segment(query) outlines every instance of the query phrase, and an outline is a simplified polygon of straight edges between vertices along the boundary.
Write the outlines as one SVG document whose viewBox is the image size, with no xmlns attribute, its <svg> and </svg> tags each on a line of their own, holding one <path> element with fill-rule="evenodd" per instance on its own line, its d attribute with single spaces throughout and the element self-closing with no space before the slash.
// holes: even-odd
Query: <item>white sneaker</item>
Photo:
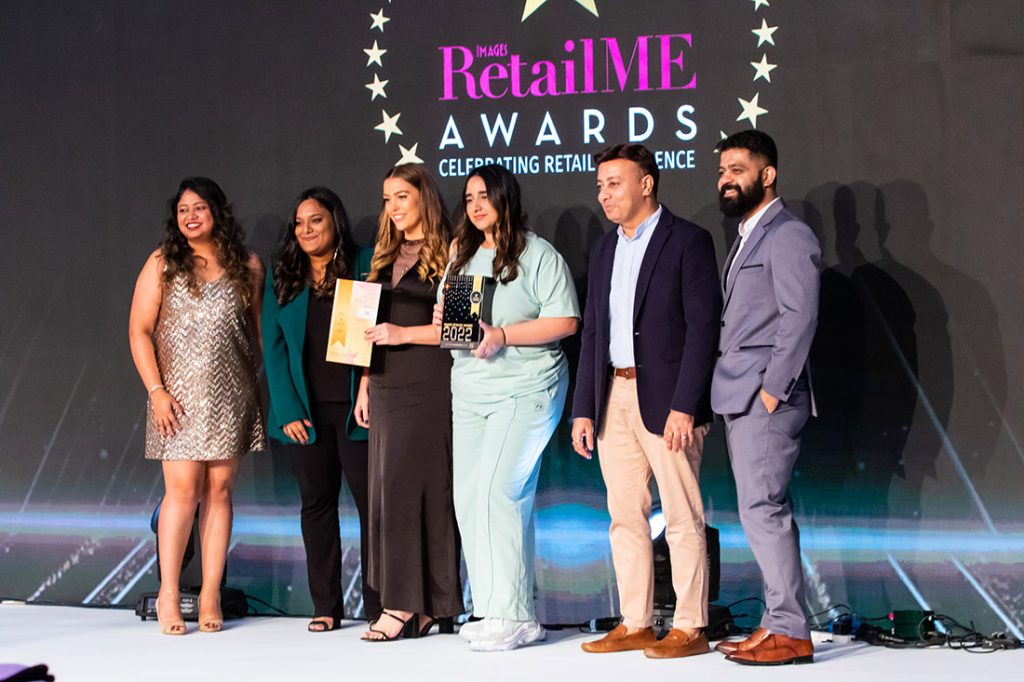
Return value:
<svg viewBox="0 0 1024 682">
<path fill-rule="evenodd" d="M 543 641 L 546 637 L 546 631 L 535 620 L 525 621 L 520 621 L 501 619 L 488 619 L 487 626 L 469 642 L 472 651 L 507 651 L 539 641 Z"/>
<path fill-rule="evenodd" d="M 460 626 L 458 633 L 459 637 L 466 641 L 470 641 L 483 632 L 485 628 L 487 621 L 491 619 L 484 619 L 473 621 L 469 621 Z"/>
</svg>

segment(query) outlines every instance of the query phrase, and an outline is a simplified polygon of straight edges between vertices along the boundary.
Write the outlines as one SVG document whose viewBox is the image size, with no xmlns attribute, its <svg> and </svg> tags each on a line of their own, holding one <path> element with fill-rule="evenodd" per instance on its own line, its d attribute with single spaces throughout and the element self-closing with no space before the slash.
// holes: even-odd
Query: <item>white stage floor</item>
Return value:
<svg viewBox="0 0 1024 682">
<path fill-rule="evenodd" d="M 0 604 L 0 663 L 47 664 L 60 682 L 85 682 L 186 680 L 259 682 L 265 680 L 477 680 L 495 682 L 507 680 L 622 681 L 673 679 L 708 680 L 819 680 L 862 682 L 866 679 L 913 681 L 955 680 L 997 682 L 1022 679 L 1023 650 L 980 655 L 946 649 L 893 650 L 858 644 L 819 644 L 814 665 L 752 668 L 732 664 L 718 654 L 663 661 L 646 660 L 640 652 L 598 655 L 581 653 L 579 643 L 595 636 L 576 632 L 551 632 L 546 643 L 506 653 L 474 653 L 455 635 L 435 635 L 423 639 L 385 643 L 366 643 L 358 640 L 364 624 L 352 623 L 333 633 L 311 634 L 305 632 L 305 618 L 250 618 L 230 622 L 221 634 L 191 632 L 183 637 L 162 636 L 155 621 L 142 622 L 128 610 Z"/>
</svg>

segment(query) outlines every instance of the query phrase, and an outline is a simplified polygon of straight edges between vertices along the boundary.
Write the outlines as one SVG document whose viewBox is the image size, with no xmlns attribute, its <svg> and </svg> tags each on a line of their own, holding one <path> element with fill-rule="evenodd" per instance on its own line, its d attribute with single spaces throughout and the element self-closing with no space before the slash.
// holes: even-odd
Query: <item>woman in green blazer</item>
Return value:
<svg viewBox="0 0 1024 682">
<path fill-rule="evenodd" d="M 336 194 L 323 186 L 304 190 L 296 200 L 273 267 L 267 277 L 262 312 L 263 353 L 270 395 L 268 432 L 291 457 L 301 495 L 301 523 L 314 616 L 307 629 L 313 633 L 335 630 L 343 616 L 339 515 L 338 506 L 342 475 L 347 481 L 358 510 L 361 532 L 362 564 L 366 566 L 367 431 L 356 424 L 352 413 L 361 374 L 350 366 L 325 361 L 335 281 L 365 278 L 373 251 L 354 246 L 343 206 Z M 377 620 L 381 612 L 379 595 L 368 586 L 363 572 L 364 612 L 369 621 Z"/>
</svg>

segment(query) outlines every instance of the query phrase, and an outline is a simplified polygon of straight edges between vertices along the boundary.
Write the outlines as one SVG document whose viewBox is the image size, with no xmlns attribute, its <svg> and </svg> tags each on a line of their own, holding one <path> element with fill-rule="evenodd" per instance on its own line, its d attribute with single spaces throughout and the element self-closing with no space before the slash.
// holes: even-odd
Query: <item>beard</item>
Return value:
<svg viewBox="0 0 1024 682">
<path fill-rule="evenodd" d="M 722 187 L 719 193 L 719 202 L 721 211 L 728 217 L 740 217 L 757 207 L 763 200 L 765 196 L 765 188 L 762 180 L 759 175 L 752 186 L 745 191 L 739 184 L 730 184 Z M 735 190 L 737 194 L 735 198 L 725 198 L 725 192 L 730 189 Z"/>
</svg>

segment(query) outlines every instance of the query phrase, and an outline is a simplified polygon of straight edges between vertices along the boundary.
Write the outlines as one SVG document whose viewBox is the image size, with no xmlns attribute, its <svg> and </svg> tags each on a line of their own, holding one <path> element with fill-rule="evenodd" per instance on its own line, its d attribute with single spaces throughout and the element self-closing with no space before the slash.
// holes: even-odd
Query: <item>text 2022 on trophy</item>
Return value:
<svg viewBox="0 0 1024 682">
<path fill-rule="evenodd" d="M 476 349 L 482 337 L 482 331 L 479 324 L 481 320 L 487 323 L 491 322 L 491 307 L 496 283 L 493 277 L 449 274 L 445 279 L 443 290 L 444 295 L 440 347 L 447 349 Z"/>
</svg>

